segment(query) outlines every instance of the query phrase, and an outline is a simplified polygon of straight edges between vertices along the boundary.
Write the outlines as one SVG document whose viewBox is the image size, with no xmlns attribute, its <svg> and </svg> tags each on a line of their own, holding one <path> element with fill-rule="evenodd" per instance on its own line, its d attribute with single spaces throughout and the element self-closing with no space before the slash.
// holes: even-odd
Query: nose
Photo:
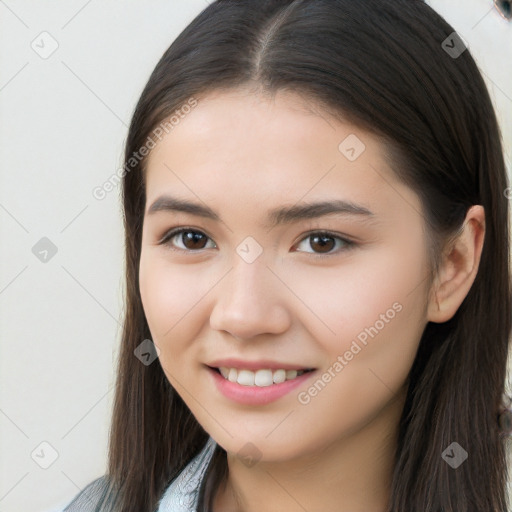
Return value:
<svg viewBox="0 0 512 512">
<path fill-rule="evenodd" d="M 216 288 L 216 299 L 210 317 L 210 328 L 220 331 L 224 331 L 239 339 L 248 339 L 253 338 L 259 334 L 277 334 L 285 332 L 290 326 L 291 320 L 291 315 L 286 305 L 287 297 L 286 293 L 291 294 L 283 283 L 267 265 L 261 257 L 249 264 L 241 258 L 235 258 L 232 269 Z"/>
</svg>

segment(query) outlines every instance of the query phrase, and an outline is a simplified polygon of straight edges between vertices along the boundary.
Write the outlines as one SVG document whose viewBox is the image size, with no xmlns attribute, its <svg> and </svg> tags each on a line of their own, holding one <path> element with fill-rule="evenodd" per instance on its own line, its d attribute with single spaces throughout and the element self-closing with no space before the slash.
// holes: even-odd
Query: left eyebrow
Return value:
<svg viewBox="0 0 512 512">
<path fill-rule="evenodd" d="M 350 201 L 340 200 L 337 199 L 312 203 L 303 203 L 294 205 L 275 208 L 269 211 L 267 215 L 267 221 L 264 227 L 272 228 L 281 224 L 288 224 L 305 219 L 313 219 L 332 214 L 359 218 L 365 222 L 374 224 L 377 220 L 375 214 L 366 207 Z M 148 209 L 147 214 L 150 215 L 160 211 L 178 211 L 217 221 L 221 220 L 218 213 L 206 205 L 164 195 L 156 199 Z"/>
</svg>

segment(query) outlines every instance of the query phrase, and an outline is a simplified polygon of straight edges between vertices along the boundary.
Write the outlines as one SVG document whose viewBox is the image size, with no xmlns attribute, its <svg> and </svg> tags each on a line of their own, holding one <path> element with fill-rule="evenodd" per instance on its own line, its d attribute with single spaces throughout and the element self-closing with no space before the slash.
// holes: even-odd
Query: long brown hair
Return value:
<svg viewBox="0 0 512 512">
<path fill-rule="evenodd" d="M 454 29 L 422 0 L 217 0 L 202 11 L 182 32 L 159 60 L 135 108 L 126 143 L 126 171 L 122 183 L 126 260 L 126 303 L 109 448 L 108 487 L 101 510 L 152 512 L 166 487 L 205 444 L 208 437 L 166 378 L 158 360 L 147 366 L 134 357 L 134 350 L 144 339 L 151 339 L 138 288 L 138 272 L 145 201 L 144 166 L 147 158 L 129 162 L 162 123 L 183 111 L 183 106 L 213 91 L 253 84 L 269 95 L 286 88 L 317 102 L 329 113 L 383 138 L 396 175 L 420 196 L 426 216 L 426 232 L 430 241 L 432 270 L 438 268 L 442 248 L 459 230 L 469 207 L 480 203 L 485 208 L 486 230 L 479 271 L 468 294 L 453 318 L 443 324 L 427 323 L 410 374 L 408 392 L 399 427 L 399 441 L 394 468 L 389 512 L 506 512 L 506 438 L 499 430 L 497 416 L 505 384 L 511 317 L 511 301 L 507 181 L 500 130 L 485 83 L 469 51 L 454 34 Z M 213 494 L 227 473 L 226 451 L 217 447 L 200 491 L 198 512 L 211 510 Z M 469 460 L 454 471 L 440 455 L 454 441 L 469 452 Z"/>
</svg>

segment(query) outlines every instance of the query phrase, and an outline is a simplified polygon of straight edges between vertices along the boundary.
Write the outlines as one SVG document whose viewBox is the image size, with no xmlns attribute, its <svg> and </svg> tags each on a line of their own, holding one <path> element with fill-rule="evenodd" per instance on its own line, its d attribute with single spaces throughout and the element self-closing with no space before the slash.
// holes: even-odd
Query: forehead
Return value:
<svg viewBox="0 0 512 512">
<path fill-rule="evenodd" d="M 327 148 L 331 157 L 338 159 L 340 138 L 358 132 L 359 137 L 363 137 L 362 132 L 355 127 L 334 119 L 308 98 L 289 91 L 279 91 L 272 97 L 252 92 L 246 89 L 232 89 L 225 91 L 214 91 L 200 98 L 196 107 L 182 117 L 172 131 L 168 133 L 149 157 L 148 166 L 166 146 L 172 146 L 177 158 L 185 155 L 190 148 L 200 148 L 203 152 L 212 152 L 208 156 L 214 159 L 226 158 L 230 153 L 233 158 L 241 159 L 245 156 L 256 156 L 260 163 L 271 157 L 275 158 L 284 155 L 289 162 L 308 153 L 309 159 L 319 157 Z M 375 150 L 377 144 L 370 135 L 365 133 L 364 137 L 371 151 Z M 202 154 L 186 154 L 187 158 L 198 158 Z"/>
<path fill-rule="evenodd" d="M 352 125 L 328 115 L 312 102 L 294 93 L 280 91 L 272 98 L 241 90 L 217 91 L 198 99 L 198 104 L 167 134 L 160 140 L 150 154 L 147 161 L 146 192 L 148 205 L 162 193 L 169 192 L 184 197 L 226 201 L 227 193 L 231 202 L 247 206 L 250 200 L 254 205 L 292 203 L 304 198 L 311 201 L 327 194 L 365 205 L 374 211 L 379 209 L 379 202 L 396 203 L 398 183 L 385 158 L 385 148 L 375 136 Z"/>
</svg>

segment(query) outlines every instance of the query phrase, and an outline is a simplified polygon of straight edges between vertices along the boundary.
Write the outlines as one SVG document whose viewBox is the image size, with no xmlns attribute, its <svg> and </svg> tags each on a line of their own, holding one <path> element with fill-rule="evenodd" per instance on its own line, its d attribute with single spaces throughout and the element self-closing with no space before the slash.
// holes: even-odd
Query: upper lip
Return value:
<svg viewBox="0 0 512 512">
<path fill-rule="evenodd" d="M 218 359 L 206 364 L 213 368 L 218 368 L 222 367 L 244 369 L 251 370 L 268 369 L 275 370 L 279 369 L 292 370 L 300 370 L 315 369 L 310 366 L 305 366 L 298 364 L 293 364 L 268 360 L 246 361 L 234 358 L 227 358 L 223 359 Z"/>
</svg>

